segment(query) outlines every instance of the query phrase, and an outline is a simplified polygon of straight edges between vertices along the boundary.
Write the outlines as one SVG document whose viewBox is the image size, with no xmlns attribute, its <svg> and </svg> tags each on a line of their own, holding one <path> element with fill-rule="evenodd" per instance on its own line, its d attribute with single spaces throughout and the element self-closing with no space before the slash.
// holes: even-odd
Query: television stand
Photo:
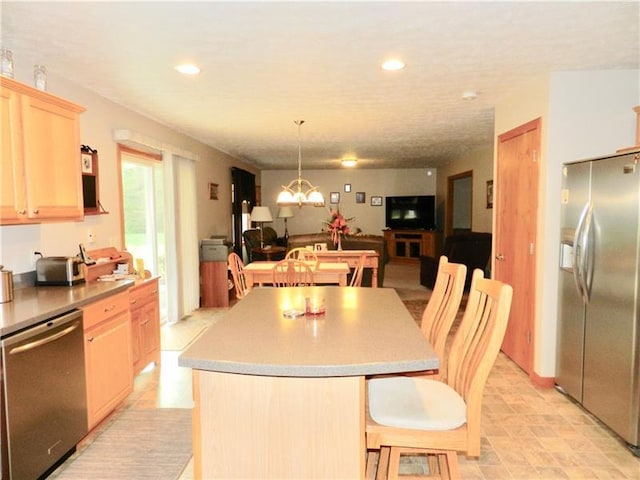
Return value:
<svg viewBox="0 0 640 480">
<path fill-rule="evenodd" d="M 391 261 L 415 262 L 419 261 L 419 256 L 425 256 L 436 257 L 440 255 L 442 248 L 442 233 L 437 231 L 417 230 L 384 230 L 384 235 L 387 247 L 388 255 Z"/>
</svg>

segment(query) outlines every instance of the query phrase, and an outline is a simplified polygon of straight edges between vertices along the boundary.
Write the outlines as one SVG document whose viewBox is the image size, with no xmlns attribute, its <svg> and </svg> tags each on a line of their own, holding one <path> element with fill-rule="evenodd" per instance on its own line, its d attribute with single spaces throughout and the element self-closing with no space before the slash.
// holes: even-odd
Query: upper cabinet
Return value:
<svg viewBox="0 0 640 480">
<path fill-rule="evenodd" d="M 79 115 L 85 109 L 63 99 L 7 78 L 0 77 L 0 107 L 2 126 L 2 151 L 0 203 L 0 224 L 6 225 L 11 224 L 38 223 L 50 220 L 81 220 L 84 214 L 80 157 Z"/>
</svg>

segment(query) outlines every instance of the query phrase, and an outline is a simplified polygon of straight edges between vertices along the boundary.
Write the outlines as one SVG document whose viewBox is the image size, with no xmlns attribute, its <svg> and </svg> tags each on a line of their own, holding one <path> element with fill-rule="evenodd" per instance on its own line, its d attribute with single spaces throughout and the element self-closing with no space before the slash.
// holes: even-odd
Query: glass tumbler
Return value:
<svg viewBox="0 0 640 480">
<path fill-rule="evenodd" d="M 4 48 L 0 48 L 0 75 L 10 78 L 14 78 L 13 61 L 12 54 L 11 50 Z"/>
<path fill-rule="evenodd" d="M 45 91 L 46 89 L 47 79 L 46 70 L 45 66 L 41 65 L 34 65 L 34 83 L 35 87 L 39 90 Z"/>
</svg>

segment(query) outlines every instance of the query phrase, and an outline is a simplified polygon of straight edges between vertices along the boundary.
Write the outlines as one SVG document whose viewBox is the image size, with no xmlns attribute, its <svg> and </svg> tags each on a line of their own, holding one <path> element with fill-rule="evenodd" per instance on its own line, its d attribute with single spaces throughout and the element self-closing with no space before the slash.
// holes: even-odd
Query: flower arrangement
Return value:
<svg viewBox="0 0 640 480">
<path fill-rule="evenodd" d="M 347 222 L 352 221 L 353 217 L 349 218 L 345 218 L 340 212 L 338 207 L 336 210 L 330 210 L 330 218 L 324 222 L 326 226 L 326 230 L 331 233 L 331 237 L 333 242 L 340 247 L 341 243 L 341 235 L 349 234 L 351 230 Z"/>
</svg>

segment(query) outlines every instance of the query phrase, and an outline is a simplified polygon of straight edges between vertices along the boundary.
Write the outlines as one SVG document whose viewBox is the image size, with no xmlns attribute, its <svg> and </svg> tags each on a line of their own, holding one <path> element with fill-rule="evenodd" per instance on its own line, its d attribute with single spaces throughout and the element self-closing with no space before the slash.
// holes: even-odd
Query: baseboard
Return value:
<svg viewBox="0 0 640 480">
<path fill-rule="evenodd" d="M 529 376 L 532 383 L 536 386 L 542 388 L 550 389 L 555 387 L 555 377 L 540 377 L 537 373 L 532 371 Z"/>
</svg>

